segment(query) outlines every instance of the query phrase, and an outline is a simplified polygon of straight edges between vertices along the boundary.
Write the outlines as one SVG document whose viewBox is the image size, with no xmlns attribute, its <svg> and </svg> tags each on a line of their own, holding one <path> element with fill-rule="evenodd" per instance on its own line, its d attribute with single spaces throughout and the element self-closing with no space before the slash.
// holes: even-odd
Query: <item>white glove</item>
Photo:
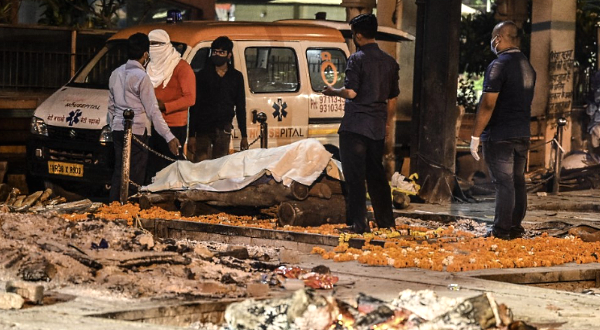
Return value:
<svg viewBox="0 0 600 330">
<path fill-rule="evenodd" d="M 479 161 L 480 160 L 480 156 L 478 154 L 478 149 L 480 142 L 480 138 L 478 137 L 471 136 L 470 149 L 470 151 L 473 157 L 476 161 Z"/>
</svg>

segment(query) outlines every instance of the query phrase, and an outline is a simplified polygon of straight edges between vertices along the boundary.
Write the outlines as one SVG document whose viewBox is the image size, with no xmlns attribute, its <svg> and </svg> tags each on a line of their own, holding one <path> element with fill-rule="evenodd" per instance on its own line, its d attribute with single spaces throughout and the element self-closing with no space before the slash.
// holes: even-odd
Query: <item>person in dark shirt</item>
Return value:
<svg viewBox="0 0 600 330">
<path fill-rule="evenodd" d="M 505 21 L 496 25 L 492 31 L 491 49 L 498 57 L 488 65 L 484 78 L 483 92 L 477 113 L 470 146 L 471 153 L 475 159 L 479 160 L 478 150 L 479 142 L 483 140 L 483 154 L 495 187 L 495 215 L 492 229 L 485 235 L 505 239 L 519 238 L 525 233 L 521 223 L 526 214 L 527 202 L 525 179 L 524 175 L 530 141 L 531 104 L 533 99 L 536 74 L 529 61 L 519 49 L 518 27 L 513 22 Z"/>
<path fill-rule="evenodd" d="M 235 115 L 241 135 L 240 150 L 248 150 L 246 123 L 246 111 L 244 81 L 242 73 L 232 67 L 230 63 L 232 55 L 233 43 L 227 36 L 221 36 L 214 40 L 211 46 L 210 63 L 196 74 L 196 103 L 190 110 L 190 119 L 188 148 L 193 154 L 192 161 L 197 162 L 208 159 L 215 159 L 228 154 L 232 131 L 232 120 Z"/>
<path fill-rule="evenodd" d="M 348 194 L 347 199 L 346 223 L 350 226 L 343 231 L 358 233 L 371 232 L 366 219 L 366 198 L 365 179 L 367 184 L 376 222 L 379 228 L 395 228 L 390 188 L 383 164 L 385 140 L 391 138 L 388 134 L 392 125 L 396 106 L 396 98 L 399 94 L 399 65 L 390 55 L 380 50 L 374 38 L 377 31 L 377 18 L 371 14 L 361 14 L 350 21 L 354 41 L 358 50 L 348 59 L 344 88 L 338 89 L 328 86 L 323 90 L 323 94 L 330 96 L 338 96 L 346 99 L 344 115 L 339 130 L 340 157 Z"/>
</svg>

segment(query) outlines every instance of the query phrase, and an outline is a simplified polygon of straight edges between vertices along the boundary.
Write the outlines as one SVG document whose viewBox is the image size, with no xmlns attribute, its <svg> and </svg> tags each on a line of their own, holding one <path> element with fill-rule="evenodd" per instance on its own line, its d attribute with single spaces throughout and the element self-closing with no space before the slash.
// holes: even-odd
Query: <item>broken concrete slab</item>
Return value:
<svg viewBox="0 0 600 330">
<path fill-rule="evenodd" d="M 44 286 L 35 283 L 20 281 L 8 281 L 6 284 L 6 292 L 15 293 L 19 295 L 25 299 L 35 304 L 42 304 L 43 300 L 44 292 Z"/>
<path fill-rule="evenodd" d="M 24 298 L 19 295 L 19 294 L 8 292 L 0 292 L 0 310 L 20 309 L 23 305 L 25 302 Z"/>
</svg>

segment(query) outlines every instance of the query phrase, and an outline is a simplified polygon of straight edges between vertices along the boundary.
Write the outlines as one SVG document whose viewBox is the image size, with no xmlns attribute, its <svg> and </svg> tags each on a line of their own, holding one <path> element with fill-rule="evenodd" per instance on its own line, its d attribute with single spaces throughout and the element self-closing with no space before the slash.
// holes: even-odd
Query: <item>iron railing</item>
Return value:
<svg viewBox="0 0 600 330">
<path fill-rule="evenodd" d="M 47 90 L 57 89 L 68 82 L 78 69 L 86 63 L 104 44 L 106 40 L 115 31 L 97 30 L 77 30 L 64 28 L 10 25 L 0 25 L 0 90 L 7 91 Z"/>
</svg>

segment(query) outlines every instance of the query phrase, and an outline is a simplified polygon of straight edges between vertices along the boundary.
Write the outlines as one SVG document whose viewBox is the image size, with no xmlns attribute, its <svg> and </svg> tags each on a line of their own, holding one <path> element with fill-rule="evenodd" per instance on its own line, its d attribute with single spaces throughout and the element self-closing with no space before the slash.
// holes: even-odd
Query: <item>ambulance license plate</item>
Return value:
<svg viewBox="0 0 600 330">
<path fill-rule="evenodd" d="M 79 177 L 83 177 L 84 166 L 81 164 L 66 163 L 62 162 L 48 161 L 48 170 L 49 174 L 63 175 L 70 176 Z"/>
</svg>

